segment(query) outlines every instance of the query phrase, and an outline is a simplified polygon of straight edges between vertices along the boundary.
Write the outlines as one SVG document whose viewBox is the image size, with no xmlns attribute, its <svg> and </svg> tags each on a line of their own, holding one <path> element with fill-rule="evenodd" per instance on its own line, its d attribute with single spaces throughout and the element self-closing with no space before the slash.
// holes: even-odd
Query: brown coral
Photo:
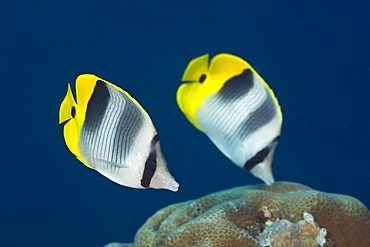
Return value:
<svg viewBox="0 0 370 247">
<path fill-rule="evenodd" d="M 262 246 L 264 236 L 267 235 L 273 239 L 269 246 L 318 246 L 314 240 L 318 229 L 325 228 L 327 232 L 327 246 L 370 246 L 370 212 L 361 202 L 349 196 L 319 192 L 301 184 L 282 182 L 278 182 L 271 186 L 259 185 L 252 185 L 235 188 L 214 193 L 198 199 L 171 205 L 160 210 L 156 213 L 137 231 L 134 244 L 118 244 L 114 246 L 137 247 L 175 246 L 179 247 L 184 246 Z M 302 221 L 302 216 L 305 211 L 314 216 L 315 222 L 309 224 Z M 304 240 L 302 236 L 307 236 Z"/>
</svg>

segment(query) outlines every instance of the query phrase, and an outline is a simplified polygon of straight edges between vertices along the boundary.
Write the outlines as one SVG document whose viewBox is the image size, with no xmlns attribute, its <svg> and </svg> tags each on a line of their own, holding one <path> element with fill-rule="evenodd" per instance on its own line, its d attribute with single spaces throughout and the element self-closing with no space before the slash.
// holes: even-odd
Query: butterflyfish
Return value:
<svg viewBox="0 0 370 247">
<path fill-rule="evenodd" d="M 107 178 L 121 185 L 134 188 L 147 188 L 166 189 L 177 192 L 179 185 L 168 170 L 166 161 L 162 153 L 158 134 L 148 114 L 137 101 L 121 88 L 92 74 L 84 74 L 77 77 L 76 82 L 76 102 L 69 83 L 67 93 L 60 107 L 59 116 L 59 123 L 66 122 L 64 126 L 64 138 L 68 148 L 85 166 L 94 169 Z"/>
<path fill-rule="evenodd" d="M 244 60 L 236 56 L 228 54 L 220 54 L 213 57 L 209 64 L 208 54 L 190 60 L 181 80 L 186 82 L 178 87 L 176 99 L 180 109 L 191 123 L 199 130 L 205 133 L 223 154 L 238 166 L 249 171 L 255 176 L 269 185 L 275 183 L 271 167 L 274 153 L 280 137 L 282 122 L 282 113 L 277 99 L 271 89 L 258 73 Z"/>
</svg>

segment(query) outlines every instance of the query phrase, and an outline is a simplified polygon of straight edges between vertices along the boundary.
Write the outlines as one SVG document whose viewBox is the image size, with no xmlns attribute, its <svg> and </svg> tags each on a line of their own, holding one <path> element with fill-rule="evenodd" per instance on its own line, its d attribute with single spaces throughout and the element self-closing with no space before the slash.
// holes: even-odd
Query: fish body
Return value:
<svg viewBox="0 0 370 247">
<path fill-rule="evenodd" d="M 177 93 L 177 102 L 181 110 L 192 124 L 198 129 L 206 134 L 222 153 L 238 166 L 250 171 L 254 175 L 270 185 L 274 182 L 271 166 L 275 149 L 280 137 L 282 122 L 282 113 L 278 102 L 273 92 L 259 74 L 244 60 L 236 56 L 228 54 L 215 55 L 209 64 L 208 53 L 192 60 L 185 70 L 182 80 L 186 82 L 179 87 Z"/>
<path fill-rule="evenodd" d="M 84 74 L 77 77 L 76 82 L 76 103 L 69 83 L 66 96 L 61 104 L 59 114 L 59 123 L 66 122 L 64 126 L 64 138 L 68 148 L 84 165 L 97 171 L 109 179 L 121 185 L 134 188 L 147 188 L 166 189 L 177 192 L 179 186 L 167 169 L 167 163 L 162 153 L 158 134 L 149 116 L 139 103 L 125 91 L 111 83 L 91 74 Z"/>
</svg>

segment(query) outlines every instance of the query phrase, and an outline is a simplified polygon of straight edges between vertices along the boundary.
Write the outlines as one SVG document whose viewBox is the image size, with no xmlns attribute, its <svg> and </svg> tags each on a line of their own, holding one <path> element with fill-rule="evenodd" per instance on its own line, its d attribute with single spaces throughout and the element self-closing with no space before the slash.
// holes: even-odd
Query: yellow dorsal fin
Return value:
<svg viewBox="0 0 370 247">
<path fill-rule="evenodd" d="M 202 89 L 203 97 L 206 98 L 211 95 L 218 92 L 229 79 L 242 73 L 246 69 L 251 67 L 247 62 L 240 58 L 236 56 L 229 54 L 219 54 L 212 58 L 210 63 L 206 78 L 202 84 Z"/>
<path fill-rule="evenodd" d="M 222 81 L 222 83 L 221 88 L 225 82 L 232 77 L 233 77 L 240 74 L 246 69 L 251 68 L 251 67 L 247 62 L 240 58 L 236 56 L 229 54 L 222 53 L 224 54 L 219 54 L 212 58 L 211 62 L 210 63 L 209 72 L 212 78 L 213 79 L 217 79 Z"/>
<path fill-rule="evenodd" d="M 77 77 L 76 82 L 77 101 L 82 111 L 86 111 L 87 105 L 94 90 L 97 81 L 99 80 L 104 82 L 110 85 L 127 95 L 145 114 L 149 116 L 148 114 L 143 108 L 130 94 L 119 87 L 107 81 L 92 74 L 82 74 Z"/>
</svg>

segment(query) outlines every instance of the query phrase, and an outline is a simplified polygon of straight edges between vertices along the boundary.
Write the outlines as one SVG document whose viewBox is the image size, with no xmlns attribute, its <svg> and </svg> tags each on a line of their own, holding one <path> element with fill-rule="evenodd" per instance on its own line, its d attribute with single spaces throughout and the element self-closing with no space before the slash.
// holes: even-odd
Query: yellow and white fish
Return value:
<svg viewBox="0 0 370 247">
<path fill-rule="evenodd" d="M 76 103 L 69 84 L 67 94 L 60 107 L 59 116 L 59 123 L 67 122 L 64 127 L 64 138 L 68 148 L 84 165 L 97 171 L 109 179 L 121 185 L 134 188 L 147 188 L 166 189 L 177 192 L 179 185 L 167 169 L 167 163 L 161 152 L 158 134 L 148 114 L 135 99 L 122 89 L 94 75 L 84 74 L 77 77 L 76 82 Z"/>
<path fill-rule="evenodd" d="M 276 97 L 265 81 L 259 75 L 247 62 L 236 56 L 228 54 L 220 54 L 214 57 L 209 64 L 208 54 L 192 59 L 188 65 L 181 80 L 188 82 L 181 85 L 177 92 L 177 102 L 181 110 L 187 118 L 196 128 L 205 133 L 218 148 L 224 154 L 238 166 L 250 171 L 253 175 L 259 178 L 269 185 L 274 182 L 271 166 L 275 149 L 279 140 L 282 123 L 282 113 Z"/>
</svg>

